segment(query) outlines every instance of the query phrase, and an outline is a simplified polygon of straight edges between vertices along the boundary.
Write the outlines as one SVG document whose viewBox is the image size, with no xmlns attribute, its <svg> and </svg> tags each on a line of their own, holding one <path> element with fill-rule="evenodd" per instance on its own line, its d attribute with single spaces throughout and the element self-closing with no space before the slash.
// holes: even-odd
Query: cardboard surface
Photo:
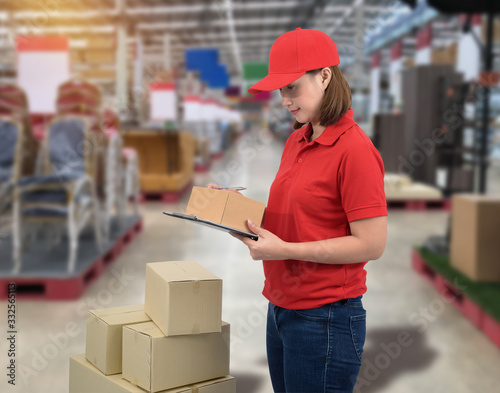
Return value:
<svg viewBox="0 0 500 393">
<path fill-rule="evenodd" d="M 144 393 L 144 390 L 123 379 L 122 374 L 118 374 L 110 376 L 105 376 L 96 368 L 86 360 L 84 354 L 70 357 L 70 370 L 69 393 Z M 236 393 L 236 379 L 228 375 L 221 378 L 218 378 L 187 386 L 165 390 L 159 393 Z"/>
<path fill-rule="evenodd" d="M 500 244 L 498 237 L 500 226 L 500 197 L 496 197 L 473 194 L 457 194 L 452 197 L 450 260 L 452 266 L 459 270 L 473 280 L 488 282 L 500 282 L 500 263 L 498 263 L 500 255 Z"/>
<path fill-rule="evenodd" d="M 223 322 L 221 333 L 214 333 L 174 336 L 165 336 L 153 322 L 123 327 L 123 378 L 151 393 L 221 377 L 229 374 L 230 328 L 229 324 Z"/>
<path fill-rule="evenodd" d="M 166 336 L 217 332 L 221 332 L 222 294 L 222 280 L 195 262 L 181 261 L 167 262 L 147 263 L 146 271 L 145 311 Z"/>
<path fill-rule="evenodd" d="M 90 362 L 106 375 L 121 373 L 122 365 L 122 326 L 151 321 L 150 317 L 145 313 L 143 305 L 135 305 L 121 307 L 93 310 L 89 310 L 87 320 L 86 347 L 86 358 Z"/>
<path fill-rule="evenodd" d="M 229 226 L 243 231 L 250 232 L 246 221 L 249 219 L 257 226 L 261 226 L 265 210 L 265 204 L 231 191 L 211 189 L 200 187 L 193 187 L 186 211 L 186 213 L 221 224 Z"/>
</svg>

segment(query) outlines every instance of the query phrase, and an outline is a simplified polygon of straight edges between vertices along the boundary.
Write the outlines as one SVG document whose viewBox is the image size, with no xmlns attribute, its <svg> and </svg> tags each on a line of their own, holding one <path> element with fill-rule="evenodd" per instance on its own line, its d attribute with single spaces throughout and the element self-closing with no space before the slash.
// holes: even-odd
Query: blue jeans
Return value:
<svg viewBox="0 0 500 393">
<path fill-rule="evenodd" d="M 288 310 L 269 303 L 267 323 L 267 354 L 270 373 L 274 392 L 278 393 L 325 393 L 329 392 L 352 393 L 360 369 L 366 332 L 366 313 L 360 297 L 343 300 L 314 309 L 296 310 Z"/>
</svg>

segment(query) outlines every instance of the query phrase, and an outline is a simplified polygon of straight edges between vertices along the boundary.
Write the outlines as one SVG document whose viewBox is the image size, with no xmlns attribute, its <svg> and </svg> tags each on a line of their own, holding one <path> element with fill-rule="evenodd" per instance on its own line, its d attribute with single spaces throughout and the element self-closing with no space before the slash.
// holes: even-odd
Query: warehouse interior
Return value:
<svg viewBox="0 0 500 393">
<path fill-rule="evenodd" d="M 190 213 L 193 195 L 213 183 L 225 188 L 241 187 L 251 206 L 262 216 L 286 141 L 293 132 L 294 116 L 283 106 L 279 90 L 251 96 L 246 89 L 268 74 L 269 50 L 279 36 L 298 27 L 323 31 L 336 42 L 342 72 L 350 85 L 354 119 L 380 152 L 385 168 L 384 185 L 388 211 L 388 237 L 383 257 L 366 265 L 368 289 L 362 300 L 367 313 L 367 333 L 362 365 L 354 393 L 494 392 L 500 382 L 500 243 L 497 238 L 500 227 L 500 9 L 494 1 L 401 0 L 184 0 L 30 0 L 0 2 L 0 305 L 6 346 L 0 357 L 4 373 L 1 391 L 69 393 L 118 392 L 217 392 L 260 393 L 273 392 L 266 355 L 266 318 L 268 301 L 262 294 L 264 279 L 262 262 L 251 259 L 248 248 L 225 232 L 162 214 Z M 223 286 L 217 298 L 222 319 L 230 325 L 230 335 L 220 330 L 186 329 L 170 335 L 193 340 L 182 350 L 152 358 L 157 339 L 169 336 L 160 295 L 175 290 L 175 280 L 163 272 L 185 262 L 196 262 L 202 287 L 215 277 Z M 176 298 L 180 322 L 191 301 L 190 294 Z M 204 333 L 225 336 L 211 346 L 195 344 Z M 149 341 L 140 358 L 131 348 L 146 337 Z M 153 362 L 161 370 L 174 369 L 171 379 L 154 375 Z M 119 344 L 109 344 L 110 336 L 119 337 Z M 205 315 L 208 305 L 196 312 Z"/>
</svg>

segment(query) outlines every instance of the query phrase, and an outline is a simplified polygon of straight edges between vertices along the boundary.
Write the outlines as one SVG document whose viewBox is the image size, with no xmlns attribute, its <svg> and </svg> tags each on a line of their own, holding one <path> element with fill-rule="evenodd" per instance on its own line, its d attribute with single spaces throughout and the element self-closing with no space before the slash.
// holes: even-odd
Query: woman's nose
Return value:
<svg viewBox="0 0 500 393">
<path fill-rule="evenodd" d="M 289 98 L 285 96 L 283 96 L 282 99 L 282 106 L 285 106 L 286 107 L 290 105 L 291 103 L 291 102 L 290 98 Z"/>
</svg>

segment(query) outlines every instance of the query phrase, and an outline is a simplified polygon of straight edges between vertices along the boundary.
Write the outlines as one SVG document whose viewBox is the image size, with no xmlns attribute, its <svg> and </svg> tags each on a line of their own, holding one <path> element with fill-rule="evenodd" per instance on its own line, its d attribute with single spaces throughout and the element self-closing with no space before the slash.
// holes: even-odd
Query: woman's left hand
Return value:
<svg viewBox="0 0 500 393">
<path fill-rule="evenodd" d="M 285 253 L 287 243 L 280 239 L 280 238 L 269 231 L 259 227 L 254 224 L 248 219 L 248 225 L 251 231 L 259 236 L 257 241 L 251 239 L 245 236 L 239 235 L 233 232 L 229 233 L 234 237 L 238 238 L 240 240 L 249 248 L 250 254 L 253 260 L 278 260 L 287 259 Z"/>
</svg>

